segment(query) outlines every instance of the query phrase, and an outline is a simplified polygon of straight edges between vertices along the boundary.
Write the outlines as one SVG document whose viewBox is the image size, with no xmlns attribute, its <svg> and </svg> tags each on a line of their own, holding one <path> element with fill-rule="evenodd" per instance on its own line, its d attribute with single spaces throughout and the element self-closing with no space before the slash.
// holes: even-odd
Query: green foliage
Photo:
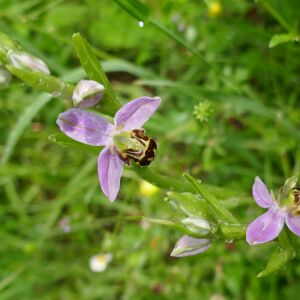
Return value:
<svg viewBox="0 0 300 300">
<path fill-rule="evenodd" d="M 288 261 L 295 257 L 295 254 L 294 249 L 290 248 L 286 248 L 284 249 L 280 247 L 278 247 L 271 255 L 269 260 L 265 269 L 256 276 L 260 278 L 264 277 L 273 273 L 277 271 L 283 267 L 288 263 Z"/>
<path fill-rule="evenodd" d="M 75 47 L 77 54 L 84 69 L 90 79 L 100 82 L 105 88 L 104 96 L 100 103 L 102 112 L 107 114 L 113 116 L 114 114 L 120 106 L 104 71 L 103 70 L 101 65 L 96 55 L 91 48 L 87 41 L 78 33 L 73 35 L 74 48 Z"/>
<path fill-rule="evenodd" d="M 271 39 L 269 43 L 269 47 L 271 48 L 283 43 L 292 42 L 298 42 L 300 41 L 300 37 L 298 35 L 292 34 L 277 34 L 279 35 L 274 35 Z"/>
<path fill-rule="evenodd" d="M 138 0 L 113 0 L 117 3 L 125 10 L 130 14 L 140 21 L 147 21 L 149 16 L 149 11 L 147 7 L 141 2 Z"/>
</svg>

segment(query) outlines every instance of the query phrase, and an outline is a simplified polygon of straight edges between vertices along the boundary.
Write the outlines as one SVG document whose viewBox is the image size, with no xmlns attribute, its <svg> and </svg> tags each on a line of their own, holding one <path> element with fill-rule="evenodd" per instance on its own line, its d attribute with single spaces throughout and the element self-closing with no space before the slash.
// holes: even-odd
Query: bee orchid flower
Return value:
<svg viewBox="0 0 300 300">
<path fill-rule="evenodd" d="M 104 148 L 100 153 L 98 159 L 98 174 L 101 188 L 104 194 L 112 201 L 116 199 L 120 186 L 120 180 L 124 164 L 130 165 L 132 160 L 141 166 L 149 165 L 154 159 L 157 146 L 155 140 L 145 135 L 145 131 L 142 127 L 145 122 L 149 119 L 159 106 L 161 101 L 160 98 L 141 97 L 129 102 L 120 109 L 116 114 L 114 118 L 114 124 L 112 124 L 104 118 L 95 113 L 88 112 L 77 108 L 72 108 L 62 113 L 58 116 L 57 123 L 61 131 L 71 138 L 82 143 L 94 146 L 104 146 Z"/>
<path fill-rule="evenodd" d="M 280 200 L 275 198 L 268 190 L 262 180 L 256 176 L 252 191 L 254 199 L 259 207 L 268 208 L 268 211 L 257 218 L 247 227 L 246 236 L 247 241 L 250 245 L 264 243 L 274 240 L 280 233 L 285 223 L 292 232 L 298 236 L 300 236 L 300 192 L 295 186 L 297 180 L 291 178 L 287 180 L 285 185 L 281 191 L 285 190 L 284 195 Z M 289 184 L 295 182 L 291 185 Z"/>
</svg>

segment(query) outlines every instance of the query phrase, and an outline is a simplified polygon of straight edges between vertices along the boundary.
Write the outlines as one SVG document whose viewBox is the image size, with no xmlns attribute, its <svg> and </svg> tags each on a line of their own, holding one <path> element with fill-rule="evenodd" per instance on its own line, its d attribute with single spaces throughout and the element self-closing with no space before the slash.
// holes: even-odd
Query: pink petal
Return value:
<svg viewBox="0 0 300 300">
<path fill-rule="evenodd" d="M 183 237 L 179 239 L 174 248 L 171 254 L 171 256 L 176 257 L 182 257 L 195 255 L 206 251 L 211 245 L 211 244 L 210 240 L 206 239 L 199 239 L 190 237 L 186 235 L 183 236 Z"/>
<path fill-rule="evenodd" d="M 62 113 L 58 116 L 57 123 L 61 131 L 71 138 L 77 141 L 87 144 L 95 146 L 105 146 L 109 144 L 111 140 L 111 136 L 110 135 L 113 129 L 113 125 L 103 118 L 95 114 L 88 112 L 84 111 L 80 109 L 73 108 L 66 111 Z"/>
<path fill-rule="evenodd" d="M 110 201 L 114 201 L 118 193 L 120 186 L 120 179 L 122 174 L 123 168 L 123 162 L 119 158 L 116 152 L 112 155 L 109 147 L 105 147 L 100 153 L 98 160 L 98 174 L 101 187 L 104 194 L 108 197 Z"/>
<path fill-rule="evenodd" d="M 141 128 L 143 125 L 151 116 L 156 110 L 161 103 L 161 99 L 159 98 L 142 97 L 131 101 L 125 105 L 116 113 L 115 118 L 115 126 L 124 126 L 123 130 L 128 130 Z"/>
<path fill-rule="evenodd" d="M 272 197 L 267 188 L 261 179 L 257 176 L 256 175 L 255 180 L 252 189 L 253 196 L 256 202 L 260 207 L 267 208 L 271 207 L 274 203 Z"/>
<path fill-rule="evenodd" d="M 265 243 L 275 239 L 278 236 L 282 229 L 284 224 L 284 214 L 276 207 L 272 206 L 266 213 L 262 215 L 257 218 L 247 227 L 246 234 L 246 239 L 248 243 L 252 245 L 261 243 Z"/>
<path fill-rule="evenodd" d="M 298 216 L 293 216 L 290 214 L 286 214 L 286 216 L 285 220 L 288 227 L 292 232 L 298 236 L 300 236 L 300 217 Z"/>
</svg>

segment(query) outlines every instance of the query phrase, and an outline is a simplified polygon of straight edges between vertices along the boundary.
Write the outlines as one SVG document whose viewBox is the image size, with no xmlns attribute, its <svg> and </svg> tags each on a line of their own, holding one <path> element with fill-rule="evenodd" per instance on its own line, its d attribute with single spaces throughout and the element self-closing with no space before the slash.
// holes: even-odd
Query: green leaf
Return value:
<svg viewBox="0 0 300 300">
<path fill-rule="evenodd" d="M 284 248 L 283 248 L 279 246 L 272 254 L 269 260 L 265 269 L 256 276 L 260 278 L 271 274 L 275 272 L 287 264 L 289 260 L 293 259 L 295 257 L 295 253 L 294 249 L 290 247 Z"/>
<path fill-rule="evenodd" d="M 89 78 L 98 82 L 104 85 L 105 89 L 104 95 L 100 103 L 101 112 L 108 115 L 113 116 L 120 107 L 120 104 L 116 97 L 107 77 L 96 55 L 93 51 L 92 48 L 88 43 L 79 33 L 75 33 L 72 38 L 74 47 L 75 47 L 78 57 L 85 71 Z"/>
<path fill-rule="evenodd" d="M 144 5 L 144 4 L 137 0 L 112 0 L 120 6 L 139 21 L 147 21 L 149 17 L 149 11 L 148 7 Z"/>
<path fill-rule="evenodd" d="M 196 191 L 209 203 L 216 213 L 216 215 L 227 222 L 237 224 L 239 224 L 239 222 L 223 204 L 215 198 L 215 196 L 208 191 L 204 186 L 204 185 L 191 176 L 187 174 L 183 175 L 193 184 Z"/>
<path fill-rule="evenodd" d="M 49 93 L 50 94 L 55 97 L 59 96 L 67 99 L 71 99 L 74 87 L 73 85 L 55 77 L 46 74 L 25 69 L 16 68 L 8 64 L 6 67 L 10 73 L 21 80 L 28 85 L 37 90 Z"/>
<path fill-rule="evenodd" d="M 280 34 L 274 35 L 271 39 L 269 43 L 269 47 L 271 48 L 283 43 L 292 42 L 299 42 L 300 40 L 300 36 L 292 33 L 288 33 L 286 34 Z"/>
<path fill-rule="evenodd" d="M 57 134 L 53 134 L 48 137 L 50 141 L 54 143 L 63 147 L 70 148 L 85 152 L 91 154 L 95 155 L 99 155 L 99 154 L 103 147 L 92 146 L 81 143 L 74 140 L 62 133 L 55 133 Z"/>
<path fill-rule="evenodd" d="M 212 213 L 209 206 L 208 205 L 205 200 L 191 193 L 179 193 L 171 191 L 167 193 L 167 197 L 164 199 L 168 202 L 178 211 L 189 217 L 205 217 L 211 219 L 212 217 Z"/>
</svg>

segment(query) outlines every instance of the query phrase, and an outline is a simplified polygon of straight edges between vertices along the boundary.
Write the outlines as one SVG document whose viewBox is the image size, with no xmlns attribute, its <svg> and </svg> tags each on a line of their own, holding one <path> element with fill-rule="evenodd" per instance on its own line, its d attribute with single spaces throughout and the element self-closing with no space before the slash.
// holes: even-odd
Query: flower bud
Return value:
<svg viewBox="0 0 300 300">
<path fill-rule="evenodd" d="M 171 253 L 171 256 L 176 257 L 182 257 L 195 255 L 203 252 L 207 250 L 211 245 L 211 244 L 210 240 L 206 239 L 199 239 L 190 237 L 186 235 L 185 235 L 180 239 L 179 239 Z"/>
<path fill-rule="evenodd" d="M 8 86 L 11 81 L 12 76 L 11 75 L 6 69 L 0 67 L 0 88 L 3 87 Z"/>
<path fill-rule="evenodd" d="M 48 66 L 40 59 L 28 53 L 22 51 L 14 50 L 9 50 L 7 54 L 8 63 L 9 63 L 16 68 L 21 69 L 25 68 L 29 69 L 33 71 L 40 72 L 45 74 L 50 75 L 50 72 Z"/>
<path fill-rule="evenodd" d="M 215 225 L 214 225 L 206 220 L 206 219 L 194 217 L 188 217 L 180 221 L 191 233 L 193 233 L 205 236 L 209 234 L 210 233 L 215 232 Z"/>
<path fill-rule="evenodd" d="M 83 108 L 87 108 L 96 105 L 101 99 L 103 95 L 105 89 L 103 85 L 95 81 L 91 80 L 81 80 L 76 86 L 74 90 L 72 98 L 73 100 L 73 105 L 76 107 Z"/>
</svg>

